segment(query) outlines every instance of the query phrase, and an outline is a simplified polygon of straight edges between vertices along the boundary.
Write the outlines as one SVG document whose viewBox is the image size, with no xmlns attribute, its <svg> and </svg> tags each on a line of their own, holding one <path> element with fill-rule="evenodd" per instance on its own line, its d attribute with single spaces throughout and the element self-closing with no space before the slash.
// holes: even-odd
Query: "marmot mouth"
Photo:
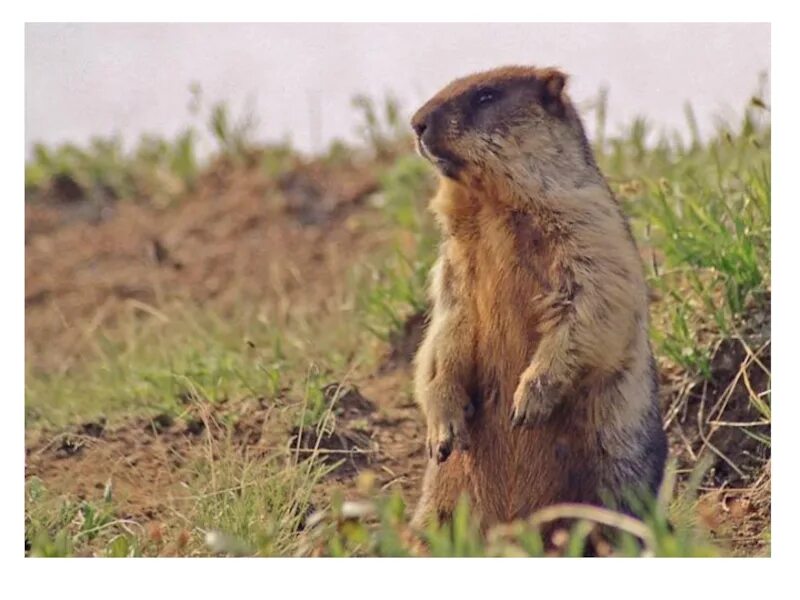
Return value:
<svg viewBox="0 0 800 600">
<path fill-rule="evenodd" d="M 430 162 L 445 176 L 454 180 L 459 172 L 464 165 L 463 161 L 448 152 L 439 149 L 433 150 L 426 145 L 420 138 L 417 138 L 417 148 L 420 155 Z"/>
</svg>

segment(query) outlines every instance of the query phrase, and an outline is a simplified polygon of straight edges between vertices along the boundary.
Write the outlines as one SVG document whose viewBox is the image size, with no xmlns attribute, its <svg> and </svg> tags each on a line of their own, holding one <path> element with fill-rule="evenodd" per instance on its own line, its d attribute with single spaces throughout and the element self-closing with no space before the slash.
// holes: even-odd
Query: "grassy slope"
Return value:
<svg viewBox="0 0 800 600">
<path fill-rule="evenodd" d="M 641 553 L 630 534 L 643 538 L 645 552 L 669 555 L 702 555 L 726 552 L 725 545 L 712 546 L 697 525 L 697 491 L 729 486 L 731 470 L 739 488 L 769 485 L 769 451 L 770 135 L 767 110 L 756 100 L 737 127 L 721 128 L 711 140 L 648 139 L 645 123 L 637 120 L 624 135 L 596 143 L 600 163 L 629 214 L 647 259 L 650 284 L 660 298 L 652 307 L 653 339 L 664 378 L 665 412 L 673 440 L 685 447 L 656 507 L 642 523 L 597 511 L 576 516 L 610 523 L 622 533 L 614 551 L 623 554 Z M 294 305 L 282 319 L 259 318 L 276 298 L 222 315 L 179 302 L 155 307 L 162 318 L 128 318 L 90 332 L 91 343 L 79 362 L 59 372 L 29 367 L 25 382 L 29 434 L 104 416 L 117 423 L 138 415 L 168 414 L 180 418 L 188 409 L 179 399 L 189 397 L 198 403 L 273 397 L 280 420 L 322 434 L 337 428 L 336 407 L 321 390 L 325 382 L 356 380 L 376 370 L 379 357 L 410 315 L 425 309 L 424 280 L 435 251 L 436 232 L 424 205 L 432 184 L 426 165 L 410 154 L 393 155 L 397 126 L 389 108 L 389 127 L 382 126 L 371 105 L 365 104 L 367 139 L 381 158 L 379 213 L 369 224 L 393 242 L 346 267 L 347 276 L 332 291 L 337 309 L 319 310 Z M 68 497 L 30 477 L 26 483 L 26 527 L 31 555 L 272 554 L 489 555 L 542 554 L 542 543 L 531 524 L 499 528 L 484 539 L 475 530 L 465 505 L 457 513 L 452 526 L 426 533 L 427 549 L 405 526 L 407 512 L 399 495 L 376 495 L 369 472 L 356 479 L 359 493 L 379 500 L 358 504 L 334 496 L 323 512 L 307 520 L 315 490 L 332 466 L 317 455 L 302 462 L 290 447 L 254 459 L 231 442 L 232 424 L 219 420 L 219 437 L 207 436 L 205 451 L 194 454 L 186 468 L 185 502 L 170 506 L 171 516 L 154 528 L 120 515 L 111 485 L 88 500 Z M 150 141 L 129 157 L 116 146 L 98 143 L 90 150 L 40 151 L 25 173 L 31 197 L 66 173 L 102 203 L 107 194 L 163 205 L 180 201 L 196 184 L 199 170 L 188 133 L 172 143 Z M 211 123 L 222 153 L 246 163 L 244 131 L 231 131 L 216 109 Z M 283 148 L 262 155 L 260 167 L 271 176 L 292 168 L 288 150 Z M 581 554 L 586 520 L 579 520 L 561 546 L 561 554 Z M 720 371 L 715 362 L 732 342 L 740 346 L 733 371 Z M 753 442 L 747 461 L 731 452 L 730 433 Z M 744 406 L 738 396 L 756 367 L 766 374 L 766 386 L 745 385 Z M 731 468 L 706 473 L 706 455 Z M 347 150 L 337 145 L 326 159 L 335 164 Z M 754 535 L 768 541 L 768 521 Z M 664 525 L 667 514 L 678 528 L 671 534 Z M 737 403 L 738 411 L 732 418 L 725 410 Z"/>
</svg>

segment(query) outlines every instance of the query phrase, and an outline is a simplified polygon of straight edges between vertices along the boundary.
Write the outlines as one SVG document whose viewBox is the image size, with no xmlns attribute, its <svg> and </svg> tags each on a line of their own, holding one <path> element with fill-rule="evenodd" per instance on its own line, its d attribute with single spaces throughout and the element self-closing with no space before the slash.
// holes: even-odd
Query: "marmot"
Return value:
<svg viewBox="0 0 800 600">
<path fill-rule="evenodd" d="M 608 505 L 630 512 L 631 493 L 656 493 L 663 475 L 667 447 L 657 396 L 657 375 L 648 334 L 648 292 L 641 260 L 627 220 L 596 163 L 579 116 L 564 91 L 566 75 L 557 69 L 509 66 L 453 81 L 417 111 L 412 120 L 419 152 L 437 168 L 441 185 L 431 204 L 443 232 L 440 254 L 430 276 L 431 317 L 415 359 L 415 395 L 427 418 L 427 446 L 430 458 L 413 523 L 423 526 L 430 518 L 447 519 L 461 493 L 466 493 L 485 526 L 524 517 L 546 505 L 564 501 Z"/>
</svg>

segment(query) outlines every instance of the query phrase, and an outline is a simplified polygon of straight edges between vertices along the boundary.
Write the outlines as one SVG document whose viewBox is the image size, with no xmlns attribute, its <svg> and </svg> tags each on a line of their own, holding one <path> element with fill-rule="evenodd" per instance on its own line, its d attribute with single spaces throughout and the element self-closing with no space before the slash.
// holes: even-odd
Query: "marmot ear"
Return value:
<svg viewBox="0 0 800 600">
<path fill-rule="evenodd" d="M 555 116 L 560 117 L 564 116 L 565 110 L 565 105 L 562 97 L 562 93 L 567 81 L 567 75 L 557 69 L 551 68 L 541 70 L 540 79 L 542 83 L 542 95 L 541 100 L 543 107 Z"/>
</svg>

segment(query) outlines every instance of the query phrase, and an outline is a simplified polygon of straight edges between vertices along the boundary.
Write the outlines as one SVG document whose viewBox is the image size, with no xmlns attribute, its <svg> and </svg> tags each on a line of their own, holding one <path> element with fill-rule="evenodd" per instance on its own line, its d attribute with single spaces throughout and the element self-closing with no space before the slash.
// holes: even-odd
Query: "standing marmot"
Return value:
<svg viewBox="0 0 800 600">
<path fill-rule="evenodd" d="M 557 70 L 514 66 L 501 68 L 456 80 L 427 102 L 411 119 L 420 151 L 442 174 L 440 188 L 431 203 L 444 234 L 439 258 L 432 271 L 430 324 L 416 357 L 415 394 L 427 417 L 429 464 L 414 521 L 419 526 L 432 517 L 448 518 L 460 493 L 466 492 L 485 525 L 525 516 L 539 508 L 557 502 L 608 503 L 628 511 L 627 494 L 640 491 L 655 492 L 662 477 L 667 447 L 657 400 L 656 372 L 648 337 L 648 292 L 641 262 L 629 226 L 596 164 L 579 117 L 563 90 L 566 76 Z"/>
</svg>

